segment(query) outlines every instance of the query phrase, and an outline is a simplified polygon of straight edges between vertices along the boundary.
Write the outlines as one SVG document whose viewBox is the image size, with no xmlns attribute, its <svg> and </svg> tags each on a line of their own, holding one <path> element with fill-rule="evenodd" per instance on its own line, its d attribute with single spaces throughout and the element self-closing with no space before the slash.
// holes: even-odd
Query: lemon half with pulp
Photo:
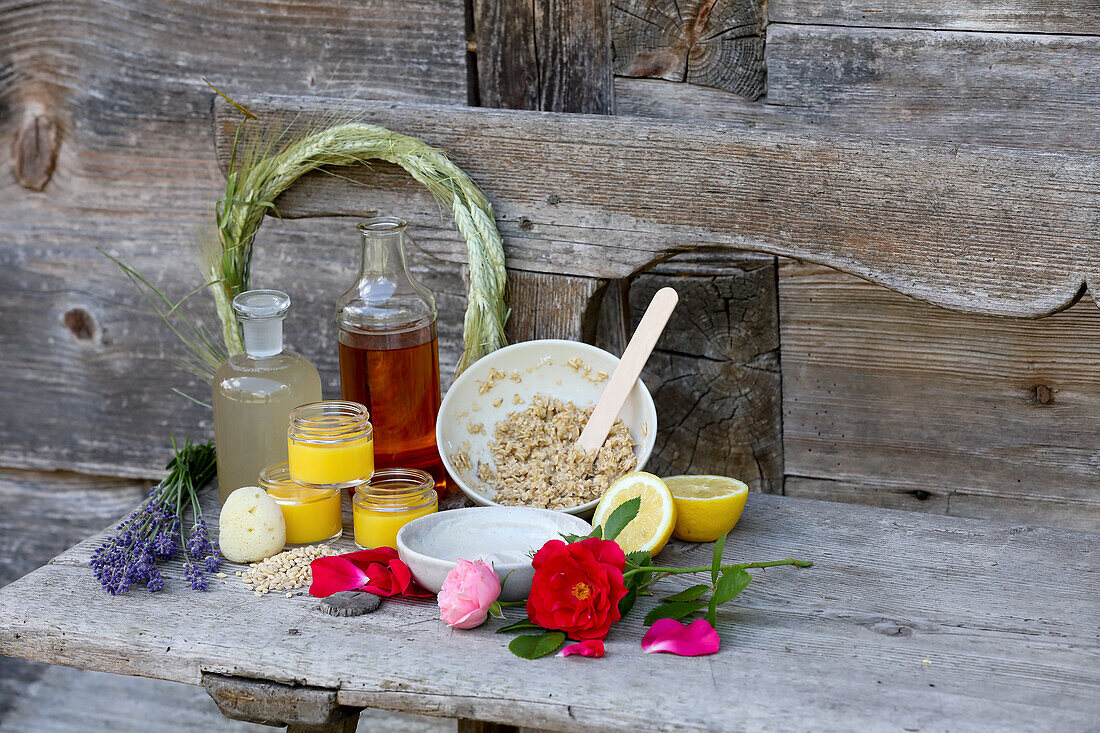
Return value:
<svg viewBox="0 0 1100 733">
<path fill-rule="evenodd" d="M 662 480 L 653 474 L 637 471 L 625 475 L 614 482 L 603 495 L 593 515 L 592 525 L 605 525 L 613 510 L 627 500 L 641 496 L 641 504 L 638 514 L 615 539 L 626 553 L 647 549 L 654 556 L 663 548 L 668 541 L 676 524 L 676 508 L 672 493 Z"/>
<path fill-rule="evenodd" d="M 681 475 L 665 478 L 664 482 L 672 493 L 677 511 L 677 518 L 673 534 L 678 539 L 694 542 L 712 542 L 728 533 L 737 523 L 744 509 L 748 493 L 748 485 L 733 478 L 713 475 Z"/>
</svg>

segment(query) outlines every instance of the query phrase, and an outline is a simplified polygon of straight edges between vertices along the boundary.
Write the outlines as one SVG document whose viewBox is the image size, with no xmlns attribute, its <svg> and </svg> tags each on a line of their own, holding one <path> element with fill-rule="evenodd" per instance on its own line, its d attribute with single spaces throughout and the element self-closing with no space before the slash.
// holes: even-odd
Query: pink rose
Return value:
<svg viewBox="0 0 1100 733">
<path fill-rule="evenodd" d="M 480 560 L 471 562 L 460 558 L 456 565 L 448 574 L 438 594 L 438 603 L 442 620 L 451 627 L 463 629 L 470 629 L 478 626 L 484 622 L 501 592 L 501 582 L 490 565 Z"/>
</svg>

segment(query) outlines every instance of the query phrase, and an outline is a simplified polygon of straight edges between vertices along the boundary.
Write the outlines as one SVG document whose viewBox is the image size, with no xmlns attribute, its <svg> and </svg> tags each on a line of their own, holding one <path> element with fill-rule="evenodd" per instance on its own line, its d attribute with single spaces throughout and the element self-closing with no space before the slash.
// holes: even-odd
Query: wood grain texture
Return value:
<svg viewBox="0 0 1100 733">
<path fill-rule="evenodd" d="M 0 469 L 0 585 L 4 585 L 33 570 L 75 543 L 123 516 L 147 494 L 152 482 L 114 478 L 86 476 L 67 472 L 46 472 Z"/>
<path fill-rule="evenodd" d="M 615 73 L 620 76 L 657 78 L 726 90 L 750 100 L 759 99 L 765 91 L 764 39 L 767 14 L 763 0 L 737 0 L 727 1 L 705 0 L 616 0 L 612 4 L 614 64 Z"/>
<path fill-rule="evenodd" d="M 480 104 L 485 107 L 610 114 L 614 111 L 608 12 L 606 0 L 536 0 L 532 2 L 515 2 L 511 0 L 473 0 Z"/>
<path fill-rule="evenodd" d="M 633 327 L 653 294 L 662 287 L 675 287 L 681 300 L 642 376 L 658 407 L 658 430 L 654 452 L 646 469 L 663 476 L 690 473 L 727 475 L 742 479 L 755 491 L 780 492 L 783 485 L 782 424 L 780 380 L 780 348 L 774 258 L 748 254 L 739 260 L 726 253 L 724 260 L 716 260 L 714 253 L 699 252 L 674 258 L 634 278 L 628 291 Z"/>
<path fill-rule="evenodd" d="M 126 514 L 145 494 L 150 484 L 122 479 L 91 477 L 68 473 L 49 473 L 0 469 L 0 587 L 7 584 L 39 567 L 72 545 Z M 47 674 L 47 668 L 21 660 L 0 657 L 0 731 L 4 731 L 10 712 L 16 709 L 28 693 L 28 689 Z M 12 725 L 10 731 L 51 730 L 48 726 L 31 727 Z"/>
<path fill-rule="evenodd" d="M 967 520 L 754 494 L 723 555 L 729 561 L 792 556 L 814 558 L 812 570 L 769 569 L 718 617 L 724 648 L 704 661 L 640 651 L 641 617 L 657 600 L 643 597 L 634 613 L 610 632 L 607 659 L 617 662 L 611 679 L 603 666 L 551 659 L 531 663 L 507 652 L 507 637 L 485 629 L 456 634 L 441 624 L 432 602 L 388 599 L 379 612 L 353 620 L 321 614 L 309 596 L 256 598 L 234 577 L 215 583 L 207 594 L 182 589 L 178 566 L 169 568 L 166 592 L 109 597 L 99 591 L 85 565 L 92 542 L 84 543 L 28 577 L 0 590 L 0 653 L 198 684 L 204 671 L 337 689 L 340 703 L 569 731 L 844 730 L 1084 730 L 1100 715 L 1096 597 L 1100 590 L 1097 534 Z M 707 563 L 712 547 L 673 542 L 660 560 L 679 565 Z M 658 595 L 688 586 L 689 579 L 663 581 Z M 636 699 L 661 699 L 662 705 L 637 707 Z M 347 644 L 353 626 L 357 644 Z"/>
<path fill-rule="evenodd" d="M 1100 357 L 1100 312 L 1088 302 L 1038 322 L 963 315 L 916 303 L 857 279 L 824 268 L 784 260 L 780 269 L 779 289 L 781 326 L 786 494 L 971 516 L 1100 530 L 1100 482 L 1097 471 L 1097 436 L 1100 432 L 1100 381 L 1094 368 Z"/>
<path fill-rule="evenodd" d="M 211 219 L 223 185 L 214 159 L 209 124 L 211 90 L 200 79 L 203 75 L 232 95 L 250 89 L 293 94 L 323 91 L 338 98 L 355 95 L 461 103 L 466 101 L 464 26 L 461 0 L 322 0 L 307 4 L 277 0 L 261 5 L 224 5 L 194 0 L 169 4 L 122 0 L 111 3 L 0 3 L 0 150 L 7 157 L 26 117 L 44 115 L 58 126 L 61 141 L 52 178 L 40 194 L 27 190 L 11 175 L 12 158 L 4 160 L 0 177 L 0 343 L 0 412 L 0 465 L 74 469 L 105 475 L 157 476 L 165 464 L 169 435 L 210 436 L 210 411 L 170 392 L 173 386 L 204 400 L 207 387 L 170 365 L 179 347 L 116 267 L 95 250 L 100 247 L 124 257 L 175 299 L 202 283 L 190 244 Z M 287 324 L 287 342 L 320 364 L 328 396 L 338 395 L 331 304 L 354 275 L 356 235 L 350 223 L 325 220 L 264 227 L 257 257 L 256 285 L 288 289 L 296 302 Z M 464 297 L 458 272 L 443 267 L 429 278 L 440 297 L 442 350 L 448 379 L 457 348 Z M 422 274 L 428 266 L 422 255 L 412 255 Z M 383 213 L 402 213 L 400 200 Z M 216 324 L 211 313 L 201 312 L 208 326 Z"/>
<path fill-rule="evenodd" d="M 538 339 L 567 339 L 584 341 L 590 343 L 595 339 L 599 307 L 607 282 L 599 279 L 517 271 L 509 271 L 507 300 L 510 313 L 506 329 L 509 343 Z"/>
<path fill-rule="evenodd" d="M 1034 149 L 1100 151 L 1100 65 L 1100 37 L 845 28 L 774 24 L 767 28 L 768 104 L 804 109 L 818 118 L 847 116 L 858 122 L 862 135 L 916 137 L 922 128 L 933 128 L 939 138 L 1018 145 L 1023 141 Z"/>
<path fill-rule="evenodd" d="M 865 2 L 861 0 L 768 0 L 768 13 L 770 22 L 889 28 L 1015 32 L 1100 35 L 1100 3 L 1090 0 L 908 0 L 904 2 Z"/>
<path fill-rule="evenodd" d="M 552 117 L 533 112 L 472 110 L 424 105 L 357 103 L 350 109 L 365 120 L 414 134 L 443 149 L 487 190 L 505 237 L 506 256 L 513 268 L 601 277 L 624 276 L 677 251 L 716 244 L 794 256 L 854 273 L 916 298 L 957 309 L 990 314 L 1039 316 L 1060 310 L 1077 300 L 1087 273 L 1097 267 L 1096 227 L 1097 157 L 1083 154 L 1027 153 L 1000 148 L 753 132 L 737 128 L 670 123 L 636 118 Z M 363 209 L 362 188 L 342 178 L 320 175 L 301 179 L 278 203 L 283 216 L 309 216 L 319 211 L 357 213 Z M 249 105 L 271 119 L 326 107 L 325 100 L 254 98 Z M 216 136 L 220 162 L 228 162 L 230 134 L 238 120 L 217 104 Z M 435 255 L 460 261 L 465 252 L 441 247 Z M 371 174 L 349 168 L 350 174 L 370 182 Z M 539 176 L 528 175 L 533 161 L 539 161 Z"/>
<path fill-rule="evenodd" d="M 313 730 L 317 733 L 341 733 L 345 730 L 354 733 L 359 715 L 359 709 L 338 705 L 336 690 L 302 685 L 292 685 L 264 680 L 258 680 L 212 673 L 203 673 L 200 682 L 224 716 L 230 719 L 267 725 L 295 727 L 304 730 Z"/>
</svg>

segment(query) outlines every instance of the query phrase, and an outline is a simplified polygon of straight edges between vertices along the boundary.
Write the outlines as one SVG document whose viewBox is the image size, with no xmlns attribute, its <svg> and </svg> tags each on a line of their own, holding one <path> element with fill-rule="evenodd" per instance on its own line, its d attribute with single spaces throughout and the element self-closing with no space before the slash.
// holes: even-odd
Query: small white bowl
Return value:
<svg viewBox="0 0 1100 733">
<path fill-rule="evenodd" d="M 523 507 L 474 507 L 435 513 L 418 518 L 398 530 L 396 544 L 399 557 L 408 567 L 419 584 L 435 593 L 439 592 L 447 575 L 459 559 L 482 560 L 491 564 L 498 575 L 505 580 L 500 600 L 511 601 L 526 598 L 529 593 L 534 572 L 530 556 L 550 539 L 561 539 L 561 533 L 585 535 L 591 532 L 592 526 L 578 517 L 549 510 Z"/>
<path fill-rule="evenodd" d="M 442 401 L 436 428 L 437 445 L 448 473 L 471 500 L 483 506 L 500 506 L 493 499 L 495 489 L 478 478 L 478 464 L 483 461 L 493 466 L 490 445 L 494 426 L 512 412 L 523 409 L 537 393 L 573 402 L 583 408 L 594 405 L 608 382 L 595 376 L 601 371 L 610 376 L 620 360 L 606 351 L 584 343 L 565 340 L 545 339 L 513 344 L 481 358 L 457 378 Z M 619 414 L 635 442 L 636 470 L 642 470 L 653 450 L 657 426 L 656 408 L 649 392 L 639 378 Z M 599 500 L 562 510 L 568 513 L 590 516 Z M 471 467 L 462 471 L 455 466 L 454 455 L 464 451 L 471 461 Z M 506 374 L 505 378 L 490 380 L 491 369 Z M 470 425 L 484 427 L 482 432 L 470 433 Z M 582 368 L 576 369 L 568 363 L 578 358 Z M 492 385 L 482 393 L 483 384 Z"/>
</svg>

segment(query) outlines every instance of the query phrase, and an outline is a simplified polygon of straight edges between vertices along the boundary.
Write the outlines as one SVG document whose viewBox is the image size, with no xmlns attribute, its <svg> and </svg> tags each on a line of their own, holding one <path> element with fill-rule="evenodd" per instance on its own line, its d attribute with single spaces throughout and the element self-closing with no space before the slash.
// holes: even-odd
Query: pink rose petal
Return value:
<svg viewBox="0 0 1100 733">
<path fill-rule="evenodd" d="M 464 559 L 459 559 L 454 567 L 449 571 L 437 597 L 441 619 L 453 628 L 470 629 L 480 625 L 487 619 L 491 605 L 495 602 L 501 591 L 501 581 L 490 564 L 480 560 L 472 562 Z"/>
<path fill-rule="evenodd" d="M 671 618 L 657 620 L 643 636 L 641 644 L 643 651 L 650 653 L 663 652 L 684 656 L 695 656 L 713 654 L 719 650 L 720 641 L 717 631 L 706 619 L 698 619 L 686 626 Z"/>
<path fill-rule="evenodd" d="M 309 593 L 316 597 L 326 597 L 338 592 L 358 589 L 370 580 L 366 571 L 342 556 L 328 556 L 315 559 L 311 562 L 312 582 Z"/>
<path fill-rule="evenodd" d="M 566 646 L 558 654 L 558 656 L 567 657 L 573 655 L 579 655 L 585 657 L 599 658 L 604 656 L 605 650 L 603 641 L 598 639 L 593 639 Z"/>
</svg>

